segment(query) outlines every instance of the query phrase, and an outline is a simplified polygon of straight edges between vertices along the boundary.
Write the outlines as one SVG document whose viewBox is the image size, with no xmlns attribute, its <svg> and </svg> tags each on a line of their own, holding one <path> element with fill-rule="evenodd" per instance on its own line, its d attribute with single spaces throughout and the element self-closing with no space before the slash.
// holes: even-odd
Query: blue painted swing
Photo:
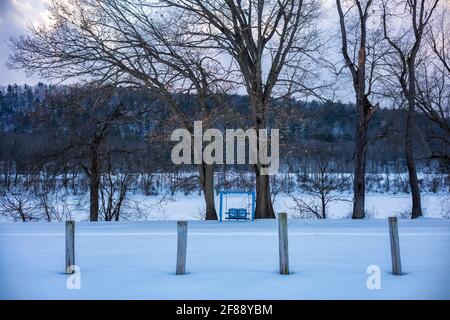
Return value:
<svg viewBox="0 0 450 320">
<path fill-rule="evenodd" d="M 222 222 L 224 214 L 224 218 L 229 221 L 232 220 L 240 221 L 241 220 L 254 220 L 255 208 L 255 192 L 233 191 L 219 191 L 220 199 L 219 217 L 219 221 Z M 227 208 L 227 195 L 246 195 L 248 201 L 251 196 L 251 208 L 249 213 L 248 209 L 249 205 L 245 208 Z M 225 212 L 224 209 L 224 202 L 223 200 L 225 194 Z"/>
</svg>

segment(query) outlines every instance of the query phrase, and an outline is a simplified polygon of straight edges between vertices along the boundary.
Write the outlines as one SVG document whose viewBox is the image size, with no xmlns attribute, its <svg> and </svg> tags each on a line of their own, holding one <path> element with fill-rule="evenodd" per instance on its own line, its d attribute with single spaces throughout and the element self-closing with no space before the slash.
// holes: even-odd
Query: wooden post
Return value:
<svg viewBox="0 0 450 320">
<path fill-rule="evenodd" d="M 279 245 L 279 256 L 280 274 L 287 275 L 289 274 L 289 269 L 288 246 L 288 242 L 287 219 L 287 213 L 279 213 L 278 218 L 278 223 Z"/>
<path fill-rule="evenodd" d="M 178 275 L 182 275 L 186 273 L 186 263 L 187 241 L 187 221 L 178 221 L 177 224 L 178 241 L 177 242 L 177 255 L 176 274 Z"/>
<path fill-rule="evenodd" d="M 394 275 L 401 275 L 402 273 L 401 262 L 400 251 L 400 247 L 398 231 L 397 217 L 389 217 L 388 219 L 389 223 L 390 245 L 391 251 L 392 271 Z"/>
<path fill-rule="evenodd" d="M 69 274 L 75 273 L 74 267 L 75 263 L 75 221 L 66 221 L 66 273 Z"/>
</svg>

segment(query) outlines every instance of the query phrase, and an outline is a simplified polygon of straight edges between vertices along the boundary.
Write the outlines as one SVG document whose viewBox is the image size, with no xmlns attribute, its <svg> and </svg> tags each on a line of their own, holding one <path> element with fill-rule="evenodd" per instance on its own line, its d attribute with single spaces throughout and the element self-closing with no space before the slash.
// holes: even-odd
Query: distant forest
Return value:
<svg viewBox="0 0 450 320">
<path fill-rule="evenodd" d="M 36 86 L 24 86 L 10 85 L 0 90 L 0 161 L 4 187 L 11 175 L 30 174 L 46 169 L 55 173 L 82 171 L 83 157 L 81 147 L 76 150 L 77 155 L 70 154 L 69 147 L 76 145 L 76 135 L 84 134 L 86 140 L 91 135 L 95 136 L 100 124 L 109 126 L 101 144 L 104 157 L 99 165 L 124 171 L 140 173 L 157 172 L 189 171 L 193 168 L 175 166 L 170 160 L 171 147 L 170 132 L 178 126 L 172 120 L 169 112 L 147 93 L 129 88 L 118 88 L 107 94 L 95 112 L 92 104 L 86 103 L 86 109 L 80 110 L 69 105 L 79 92 L 64 86 L 51 86 L 40 83 Z M 280 128 L 280 172 L 308 171 L 315 159 L 327 159 L 339 165 L 342 172 L 351 172 L 354 143 L 356 116 L 355 105 L 338 102 L 329 102 L 284 100 L 274 102 L 275 107 L 270 115 L 269 127 Z M 406 171 L 402 141 L 404 133 L 404 110 L 396 108 L 384 108 L 376 111 L 369 127 L 370 135 L 379 137 L 368 149 L 368 172 Z M 444 159 L 434 159 L 433 154 L 445 148 L 439 139 L 433 139 L 431 133 L 439 131 L 439 127 L 418 111 L 416 118 L 415 139 L 417 143 L 415 154 L 420 171 L 449 173 L 449 162 Z M 225 98 L 230 109 L 218 115 L 215 124 L 215 128 L 251 128 L 247 95 L 230 95 Z M 182 107 L 188 110 L 194 96 L 176 96 Z M 122 115 L 110 120 L 105 118 L 119 105 Z M 240 171 L 250 169 L 245 165 L 234 165 L 232 169 Z M 82 148 L 90 148 L 85 142 Z M 193 114 L 191 121 L 197 120 Z"/>
</svg>

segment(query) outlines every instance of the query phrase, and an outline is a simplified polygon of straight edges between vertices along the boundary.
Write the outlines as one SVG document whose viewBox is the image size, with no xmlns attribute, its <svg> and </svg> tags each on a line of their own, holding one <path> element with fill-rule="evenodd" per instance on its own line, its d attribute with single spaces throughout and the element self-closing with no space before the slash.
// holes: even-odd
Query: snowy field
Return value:
<svg viewBox="0 0 450 320">
<path fill-rule="evenodd" d="M 142 203 L 146 204 L 150 214 L 148 215 L 149 219 L 175 220 L 180 219 L 194 220 L 200 217 L 199 212 L 204 211 L 204 203 L 203 196 L 189 195 L 190 196 L 177 195 L 174 199 L 162 202 L 156 197 L 135 196 L 134 199 Z M 400 216 L 411 211 L 411 195 L 407 194 L 396 194 L 368 193 L 366 196 L 366 211 L 369 218 L 386 218 L 390 216 Z M 422 195 L 422 204 L 425 217 L 439 218 L 448 215 L 450 208 L 449 193 L 443 193 L 437 194 L 429 193 Z M 335 219 L 351 217 L 352 207 L 352 194 L 348 193 L 340 193 L 339 196 L 342 200 L 330 202 L 327 208 L 329 218 Z M 287 195 L 283 193 L 275 197 L 274 206 L 275 212 L 286 212 L 292 217 L 296 216 L 296 209 L 294 201 Z M 228 197 L 227 207 L 247 207 L 248 203 L 245 196 Z M 315 201 L 312 196 L 304 194 L 295 194 L 296 197 L 300 197 L 310 201 Z M 219 210 L 219 197 L 216 197 L 216 209 Z"/>
<path fill-rule="evenodd" d="M 129 195 L 129 203 L 138 204 L 141 211 L 138 215 L 134 206 L 129 209 L 129 214 L 121 218 L 127 220 L 202 220 L 205 209 L 204 199 L 202 195 L 195 194 L 185 195 L 177 192 L 173 197 L 167 196 L 146 196 L 139 193 Z M 411 211 L 411 195 L 404 193 L 397 194 L 370 193 L 366 194 L 366 208 L 367 218 L 383 219 L 389 216 L 401 216 Z M 425 217 L 435 218 L 450 217 L 450 197 L 449 193 L 422 193 L 422 200 L 423 213 Z M 338 193 L 339 200 L 330 202 L 327 208 L 327 217 L 333 219 L 347 218 L 351 217 L 352 207 L 352 193 Z M 71 219 L 78 221 L 89 221 L 89 202 L 84 194 L 82 200 L 72 197 L 70 203 Z M 292 198 L 284 192 L 275 197 L 274 206 L 275 212 L 286 212 L 292 218 L 297 217 L 298 211 Z M 240 207 L 246 207 L 250 212 L 250 204 L 246 196 L 229 196 L 223 208 Z M 293 195 L 308 201 L 318 201 L 313 196 L 296 193 Z M 215 202 L 217 213 L 219 213 L 219 197 L 215 196 Z M 7 217 L 0 217 L 0 220 L 7 221 Z"/>
<path fill-rule="evenodd" d="M 315 220 L 289 220 L 289 246 L 291 275 L 283 276 L 278 274 L 278 246 L 276 221 L 270 220 L 251 222 L 223 222 L 189 221 L 187 267 L 188 275 L 175 276 L 176 244 L 176 222 L 164 221 L 105 223 L 78 223 L 76 239 L 76 263 L 80 268 L 81 289 L 67 290 L 64 269 L 64 223 L 0 223 L 0 299 L 298 299 L 450 299 L 450 219 L 421 218 L 417 220 L 399 220 L 403 276 L 391 275 L 388 228 L 386 219 L 355 221 L 349 219 Z M 369 276 L 366 271 L 369 265 L 378 265 L 381 270 L 381 290 L 368 290 L 366 283 Z"/>
</svg>

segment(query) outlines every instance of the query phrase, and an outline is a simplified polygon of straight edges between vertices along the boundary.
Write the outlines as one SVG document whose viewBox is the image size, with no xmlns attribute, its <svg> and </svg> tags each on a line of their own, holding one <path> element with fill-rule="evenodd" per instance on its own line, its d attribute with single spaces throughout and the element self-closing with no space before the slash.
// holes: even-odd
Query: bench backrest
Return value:
<svg viewBox="0 0 450 320">
<path fill-rule="evenodd" d="M 245 208 L 230 208 L 226 214 L 227 214 L 229 218 L 233 218 L 235 219 L 239 217 L 240 218 L 247 218 L 248 214 L 249 214 Z"/>
</svg>

